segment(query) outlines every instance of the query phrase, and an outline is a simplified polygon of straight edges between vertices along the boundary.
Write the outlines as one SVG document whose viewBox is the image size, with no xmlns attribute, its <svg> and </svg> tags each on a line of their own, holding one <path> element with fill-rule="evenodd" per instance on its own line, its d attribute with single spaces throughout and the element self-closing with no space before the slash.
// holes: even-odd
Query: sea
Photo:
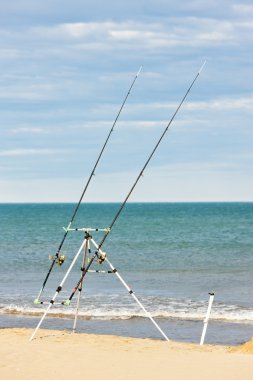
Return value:
<svg viewBox="0 0 253 380">
<path fill-rule="evenodd" d="M 199 343 L 211 293 L 215 293 L 205 340 L 207 344 L 238 345 L 251 339 L 253 332 L 253 203 L 127 203 L 103 244 L 102 249 L 108 259 L 134 294 L 164 332 L 170 340 Z M 74 204 L 58 204 L 0 204 L 0 328 L 19 327 L 35 328 L 66 274 L 84 239 L 84 231 L 69 231 L 61 251 L 65 258 L 64 264 L 54 266 L 41 297 L 42 304 L 34 304 L 51 264 L 50 256 L 54 256 L 64 235 L 63 227 L 67 227 L 75 208 Z M 95 260 L 89 268 L 100 272 L 86 272 L 83 282 L 76 330 L 81 333 L 104 334 L 143 338 L 164 339 L 160 332 L 150 320 L 114 272 L 109 274 L 110 268 L 106 261 L 99 263 Z M 62 330 L 72 332 L 74 317 L 77 305 L 78 291 L 69 306 L 61 305 L 67 300 L 80 279 L 84 251 L 82 250 L 42 324 L 41 328 Z M 104 229 L 109 227 L 120 206 L 118 203 L 88 203 L 81 205 L 71 226 L 74 229 Z M 104 237 L 105 231 L 91 231 L 92 238 L 98 245 Z M 91 246 L 91 251 L 86 254 L 91 258 L 96 250 Z"/>
</svg>

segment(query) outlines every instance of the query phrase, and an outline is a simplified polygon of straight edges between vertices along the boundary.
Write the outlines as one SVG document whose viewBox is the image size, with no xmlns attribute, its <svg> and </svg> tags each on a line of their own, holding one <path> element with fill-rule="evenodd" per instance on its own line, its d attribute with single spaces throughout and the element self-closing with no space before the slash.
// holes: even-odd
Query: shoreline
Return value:
<svg viewBox="0 0 253 380">
<path fill-rule="evenodd" d="M 148 318 L 115 319 L 102 319 L 98 318 L 90 319 L 85 319 L 79 318 L 77 326 L 77 332 L 81 334 L 109 335 L 122 336 L 132 338 L 150 339 L 161 340 L 162 336 L 153 326 Z M 253 335 L 253 328 L 251 323 L 249 324 L 234 322 L 230 322 L 217 321 L 210 319 L 205 340 L 205 344 L 209 344 L 227 346 L 238 346 L 250 340 Z M 198 344 L 202 333 L 203 325 L 203 320 L 160 319 L 156 318 L 156 321 L 166 334 L 170 340 L 180 342 Z M 28 328 L 35 329 L 40 319 L 38 316 L 27 316 L 16 314 L 0 314 L 0 328 Z M 66 318 L 47 317 L 42 324 L 43 329 L 72 332 L 73 320 L 73 315 Z"/>
<path fill-rule="evenodd" d="M 208 345 L 200 346 L 196 344 L 148 339 L 130 338 L 110 335 L 82 334 L 63 331 L 40 329 L 33 342 L 28 342 L 34 329 L 20 328 L 5 328 L 0 330 L 0 353 L 1 357 L 0 376 L 3 380 L 56 379 L 77 379 L 82 376 L 96 380 L 101 378 L 105 380 L 114 379 L 122 379 L 126 380 L 141 379 L 149 380 L 154 379 L 202 379 L 209 380 L 216 378 L 224 380 L 232 380 L 240 378 L 247 379 L 252 379 L 253 363 L 252 357 L 253 351 L 253 340 L 239 347 L 233 347 L 214 345 Z"/>
</svg>

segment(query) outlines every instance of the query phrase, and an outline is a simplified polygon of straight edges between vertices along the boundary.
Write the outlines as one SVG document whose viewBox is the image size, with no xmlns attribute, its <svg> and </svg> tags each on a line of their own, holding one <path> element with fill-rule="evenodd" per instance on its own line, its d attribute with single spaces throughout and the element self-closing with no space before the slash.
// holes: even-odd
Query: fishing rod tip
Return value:
<svg viewBox="0 0 253 380">
<path fill-rule="evenodd" d="M 142 70 L 143 66 L 141 65 L 138 72 L 136 76 L 138 77 L 138 76 Z"/>
<path fill-rule="evenodd" d="M 199 74 L 200 74 L 204 67 L 207 61 L 205 60 L 200 69 L 198 73 Z"/>
</svg>

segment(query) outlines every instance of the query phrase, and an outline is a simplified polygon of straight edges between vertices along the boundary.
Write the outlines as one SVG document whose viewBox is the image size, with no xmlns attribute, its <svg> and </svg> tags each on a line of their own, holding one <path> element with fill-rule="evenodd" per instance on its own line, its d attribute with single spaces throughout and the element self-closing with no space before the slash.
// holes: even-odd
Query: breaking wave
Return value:
<svg viewBox="0 0 253 380">
<path fill-rule="evenodd" d="M 146 308 L 154 318 L 189 320 L 204 320 L 207 309 L 207 303 L 200 301 L 166 300 L 166 304 L 156 302 L 150 298 L 143 303 Z M 129 303 L 123 304 L 122 299 L 118 306 L 117 302 L 105 303 L 100 302 L 82 305 L 79 310 L 79 318 L 86 320 L 96 319 L 99 320 L 126 320 L 134 318 L 146 318 L 145 313 L 135 305 Z M 228 322 L 253 323 L 253 309 L 236 305 L 231 305 L 219 303 L 213 306 L 210 319 L 215 320 L 220 320 Z M 19 305 L 13 303 L 8 305 L 0 304 L 0 314 L 8 314 L 20 316 L 39 316 L 43 314 L 46 309 L 47 305 L 38 305 L 27 304 Z M 73 302 L 72 306 L 55 305 L 50 310 L 47 315 L 51 317 L 64 318 L 73 318 L 75 312 L 76 306 Z"/>
</svg>

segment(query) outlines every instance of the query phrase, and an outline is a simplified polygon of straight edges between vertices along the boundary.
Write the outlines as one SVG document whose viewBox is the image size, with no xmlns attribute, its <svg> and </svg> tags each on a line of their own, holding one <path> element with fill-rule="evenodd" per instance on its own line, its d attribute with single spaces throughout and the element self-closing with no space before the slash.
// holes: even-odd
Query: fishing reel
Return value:
<svg viewBox="0 0 253 380">
<path fill-rule="evenodd" d="M 99 256 L 98 253 L 96 253 L 97 259 L 96 258 L 97 263 L 101 265 L 104 261 L 106 258 L 106 253 L 104 252 L 102 252 Z M 92 261 L 94 260 L 90 257 L 88 257 L 88 263 L 89 265 L 91 261 Z"/>
<path fill-rule="evenodd" d="M 59 267 L 63 265 L 62 264 L 64 263 L 66 257 L 64 256 L 66 255 L 60 255 L 62 256 L 58 256 L 55 261 L 58 265 Z M 53 260 L 56 258 L 50 255 L 49 256 L 49 260 Z"/>
<path fill-rule="evenodd" d="M 101 265 L 106 258 L 106 254 L 107 253 L 103 252 L 98 256 L 97 260 L 98 264 L 100 264 Z"/>
</svg>

